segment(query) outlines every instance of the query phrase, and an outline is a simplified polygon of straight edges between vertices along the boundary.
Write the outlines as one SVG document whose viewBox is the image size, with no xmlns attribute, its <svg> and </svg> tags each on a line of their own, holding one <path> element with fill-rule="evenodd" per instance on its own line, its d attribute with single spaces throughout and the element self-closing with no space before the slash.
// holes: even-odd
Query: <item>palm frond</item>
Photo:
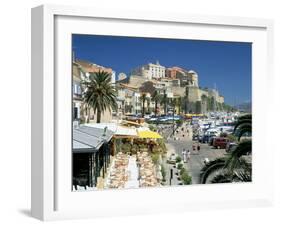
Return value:
<svg viewBox="0 0 281 226">
<path fill-rule="evenodd" d="M 116 91 L 111 82 L 111 74 L 108 73 L 103 71 L 101 71 L 94 73 L 90 73 L 89 77 L 81 82 L 82 85 L 84 89 L 83 96 L 84 102 L 93 109 L 94 113 L 99 112 L 97 113 L 102 113 L 107 110 L 111 111 L 111 110 L 116 108 L 117 104 L 116 99 Z"/>
<path fill-rule="evenodd" d="M 235 172 L 235 176 L 236 176 L 239 182 L 251 182 L 252 180 L 252 175 L 250 173 L 243 171 L 237 171 L 239 172 Z"/>
<path fill-rule="evenodd" d="M 232 176 L 228 174 L 224 173 L 223 173 L 216 175 L 211 181 L 211 183 L 231 183 L 232 181 Z"/>
<path fill-rule="evenodd" d="M 214 160 L 208 163 L 201 169 L 200 176 L 200 182 L 201 184 L 205 184 L 209 176 L 213 173 L 219 170 L 224 168 L 225 162 L 226 160 L 223 158 L 219 158 Z"/>
<path fill-rule="evenodd" d="M 233 150 L 231 154 L 227 159 L 225 163 L 225 169 L 226 167 L 229 171 L 233 171 L 234 169 L 241 168 L 241 167 L 243 163 L 245 167 L 245 161 L 240 158 L 241 156 L 246 155 L 252 152 L 252 144 L 251 140 L 247 140 L 238 144 L 238 146 Z"/>
<path fill-rule="evenodd" d="M 249 123 L 252 124 L 252 116 L 251 114 L 247 114 L 247 115 L 240 116 L 236 122 L 234 128 L 234 134 L 235 132 L 238 128 L 239 126 L 245 123 Z"/>
</svg>

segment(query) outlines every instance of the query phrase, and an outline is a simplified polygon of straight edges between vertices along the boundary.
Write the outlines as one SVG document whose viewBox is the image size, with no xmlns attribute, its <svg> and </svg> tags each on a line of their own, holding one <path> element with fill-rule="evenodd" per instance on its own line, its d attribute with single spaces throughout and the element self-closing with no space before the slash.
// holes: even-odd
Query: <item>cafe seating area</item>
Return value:
<svg viewBox="0 0 281 226">
<path fill-rule="evenodd" d="M 130 155 L 120 152 L 115 156 L 115 157 L 110 167 L 109 173 L 106 182 L 105 187 L 118 189 L 123 188 L 153 187 L 160 186 L 160 184 L 157 178 L 155 165 L 154 165 L 150 155 L 146 152 L 139 152 L 135 155 Z"/>
<path fill-rule="evenodd" d="M 149 152 L 138 152 L 137 155 L 137 162 L 139 167 L 139 171 L 140 187 L 153 187 L 160 186 L 160 184 L 157 179 L 156 171 L 155 166 L 152 161 L 151 156 L 147 153 Z"/>
<path fill-rule="evenodd" d="M 129 157 L 128 155 L 121 152 L 119 152 L 115 157 L 111 166 L 106 186 L 110 188 L 124 188 L 126 183 L 128 179 L 128 172 L 127 170 L 129 161 Z"/>
</svg>

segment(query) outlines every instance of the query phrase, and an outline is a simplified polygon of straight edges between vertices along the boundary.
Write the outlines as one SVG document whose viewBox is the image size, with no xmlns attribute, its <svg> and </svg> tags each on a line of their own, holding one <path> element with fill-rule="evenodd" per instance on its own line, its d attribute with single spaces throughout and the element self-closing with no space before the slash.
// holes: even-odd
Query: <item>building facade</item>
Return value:
<svg viewBox="0 0 281 226">
<path fill-rule="evenodd" d="M 224 99 L 216 90 L 208 89 L 201 89 L 199 86 L 199 82 L 198 75 L 195 71 L 191 70 L 187 70 L 179 67 L 172 67 L 165 69 L 165 74 L 155 74 L 156 69 L 151 69 L 156 65 L 160 65 L 156 63 L 157 64 L 149 64 L 136 68 L 133 72 L 134 74 L 127 78 L 126 81 L 122 81 L 129 87 L 134 87 L 139 93 L 148 92 L 152 95 L 153 92 L 149 92 L 148 85 L 149 84 L 153 86 L 155 91 L 156 89 L 160 95 L 166 95 L 168 99 L 180 97 L 185 106 L 187 102 L 189 111 L 190 112 L 206 112 L 208 99 L 212 99 L 213 102 L 218 103 L 223 103 Z M 134 113 L 139 111 L 139 107 L 135 107 L 137 102 L 137 98 L 132 96 L 128 97 L 127 95 L 127 99 L 130 98 L 130 104 L 132 104 L 132 109 L 134 109 Z M 154 103 L 151 98 L 149 101 L 149 106 L 145 106 L 149 109 Z M 160 109 L 160 112 L 163 112 L 163 109 Z M 149 90 L 152 90 L 151 86 Z M 216 106 L 213 107 L 216 109 Z"/>
<path fill-rule="evenodd" d="M 82 110 L 83 104 L 82 95 L 81 78 L 83 73 L 80 66 L 77 63 L 73 62 L 72 65 L 72 89 L 73 99 L 72 106 L 73 104 L 72 118 L 73 122 L 78 123 L 79 123 L 80 120 L 82 116 Z"/>
<path fill-rule="evenodd" d="M 84 103 L 82 98 L 83 92 L 81 84 L 81 80 L 89 78 L 90 73 L 96 73 L 102 71 L 109 73 L 111 76 L 111 82 L 115 87 L 115 78 L 116 74 L 112 69 L 86 61 L 82 60 L 77 60 L 73 62 L 72 74 L 73 80 L 73 122 L 77 124 L 83 122 L 96 121 L 96 112 L 92 108 L 88 106 Z M 112 109 L 108 109 L 102 113 L 101 118 L 101 122 L 108 122 L 112 120 Z"/>
<path fill-rule="evenodd" d="M 133 70 L 132 71 L 132 75 L 136 75 L 141 76 L 149 80 L 154 79 L 160 79 L 165 77 L 165 67 L 163 66 L 157 61 L 155 64 L 151 63 L 149 63 L 145 65 L 138 67 Z"/>
<path fill-rule="evenodd" d="M 177 75 L 180 74 L 184 75 L 185 73 L 185 72 L 182 68 L 174 66 L 174 67 L 167 68 L 165 74 L 166 72 L 166 76 L 167 78 L 171 78 L 173 79 L 177 78 Z"/>
<path fill-rule="evenodd" d="M 122 72 L 118 74 L 118 76 L 117 80 L 119 81 L 123 80 L 127 78 L 127 75 L 124 73 Z"/>
</svg>

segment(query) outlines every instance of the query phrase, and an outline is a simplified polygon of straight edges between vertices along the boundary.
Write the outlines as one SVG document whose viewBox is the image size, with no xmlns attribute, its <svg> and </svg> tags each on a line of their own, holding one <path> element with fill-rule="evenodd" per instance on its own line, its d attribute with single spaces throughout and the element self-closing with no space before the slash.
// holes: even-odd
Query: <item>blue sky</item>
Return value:
<svg viewBox="0 0 281 226">
<path fill-rule="evenodd" d="M 178 66 L 189 70 L 193 70 L 197 72 L 199 77 L 199 86 L 204 87 L 214 88 L 215 84 L 219 91 L 225 98 L 225 102 L 232 105 L 246 102 L 251 100 L 251 76 L 252 72 L 251 68 L 252 48 L 252 43 L 189 40 L 149 38 L 122 37 L 114 36 L 80 35 L 73 35 L 72 47 L 75 53 L 75 58 L 87 60 L 100 65 L 112 68 L 117 74 L 121 72 L 129 73 L 133 68 L 150 62 L 155 63 L 157 59 L 165 67 Z"/>
</svg>

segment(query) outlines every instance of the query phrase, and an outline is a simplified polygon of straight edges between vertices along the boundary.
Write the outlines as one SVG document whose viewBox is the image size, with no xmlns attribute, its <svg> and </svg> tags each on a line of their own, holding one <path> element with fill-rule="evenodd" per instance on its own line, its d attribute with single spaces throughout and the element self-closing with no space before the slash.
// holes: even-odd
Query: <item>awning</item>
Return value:
<svg viewBox="0 0 281 226">
<path fill-rule="evenodd" d="M 143 131 L 138 131 L 138 134 L 139 138 L 144 138 L 157 139 L 161 139 L 162 137 L 161 135 L 156 132 L 155 132 L 148 130 L 141 130 Z"/>
<path fill-rule="evenodd" d="M 73 141 L 72 139 L 73 147 L 72 152 L 75 153 L 93 153 L 99 151 L 100 147 L 106 142 L 109 142 L 113 135 L 111 131 L 98 128 L 87 127 L 87 126 L 82 125 L 76 128 L 73 128 Z"/>
<path fill-rule="evenodd" d="M 106 140 L 108 143 L 113 135 L 113 133 L 109 128 L 105 127 L 101 128 L 96 128 L 83 125 L 82 125 L 78 127 L 73 130 L 78 131 L 89 135 L 99 139 L 100 140 Z"/>
<path fill-rule="evenodd" d="M 96 147 L 91 146 L 87 144 L 83 143 L 79 141 L 73 140 L 73 153 L 93 153 L 98 151 L 98 149 L 96 149 Z"/>
<path fill-rule="evenodd" d="M 109 131 L 110 130 L 113 133 L 114 137 L 136 137 L 138 136 L 137 132 L 135 128 L 127 127 L 119 125 L 116 123 L 95 123 L 93 124 L 85 124 L 88 126 L 94 128 L 103 128 L 107 127 Z"/>
<path fill-rule="evenodd" d="M 138 126 L 139 127 L 143 125 L 140 124 L 132 121 L 128 121 L 124 120 L 122 122 L 123 125 L 127 125 L 125 124 L 130 125 Z"/>
</svg>

